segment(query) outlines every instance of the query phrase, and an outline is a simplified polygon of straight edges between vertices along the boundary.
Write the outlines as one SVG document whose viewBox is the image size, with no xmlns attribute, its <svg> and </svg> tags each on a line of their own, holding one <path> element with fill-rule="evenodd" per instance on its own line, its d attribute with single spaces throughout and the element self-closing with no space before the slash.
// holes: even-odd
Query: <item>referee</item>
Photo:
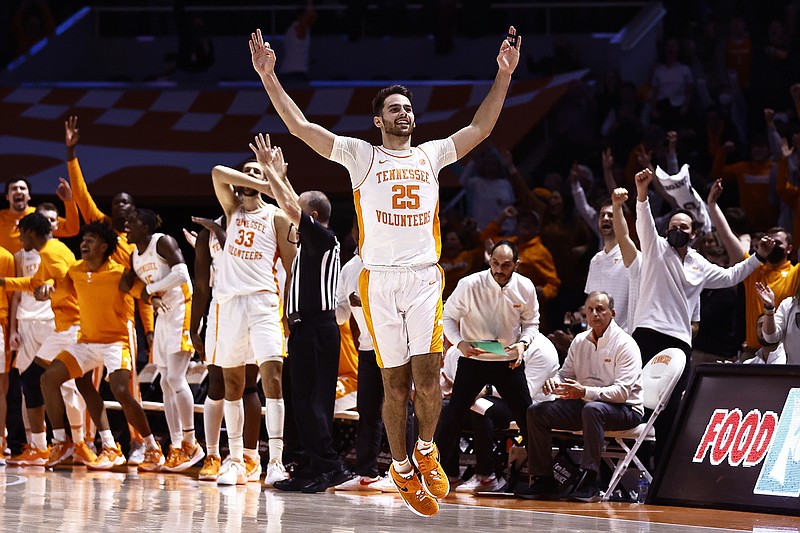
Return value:
<svg viewBox="0 0 800 533">
<path fill-rule="evenodd" d="M 340 346 L 340 332 L 335 318 L 336 294 L 340 264 L 340 245 L 333 231 L 328 228 L 331 210 L 330 200 L 321 191 L 307 191 L 298 196 L 287 179 L 286 168 L 280 148 L 270 148 L 269 138 L 259 135 L 251 146 L 268 179 L 272 194 L 297 231 L 298 250 L 291 268 L 291 279 L 287 302 L 287 315 L 290 331 L 287 362 L 289 371 L 291 400 L 300 441 L 309 460 L 309 468 L 294 472 L 293 478 L 274 483 L 274 487 L 281 490 L 311 493 L 324 491 L 353 477 L 352 473 L 344 466 L 333 444 L 333 419 Z"/>
</svg>

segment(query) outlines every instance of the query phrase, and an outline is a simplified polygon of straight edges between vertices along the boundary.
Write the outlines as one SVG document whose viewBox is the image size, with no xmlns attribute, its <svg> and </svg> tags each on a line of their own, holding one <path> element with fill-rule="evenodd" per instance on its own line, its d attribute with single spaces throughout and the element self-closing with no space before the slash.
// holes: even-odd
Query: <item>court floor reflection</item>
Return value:
<svg viewBox="0 0 800 533">
<path fill-rule="evenodd" d="M 783 533 L 797 533 L 797 518 L 777 517 L 767 523 L 754 517 L 751 522 L 700 515 L 693 519 L 690 514 L 705 511 L 622 504 L 569 504 L 565 502 L 527 502 L 511 499 L 492 499 L 455 495 L 444 500 L 439 515 L 432 519 L 420 519 L 407 510 L 397 494 L 359 494 L 330 492 L 318 494 L 287 493 L 263 488 L 256 483 L 235 487 L 219 487 L 215 484 L 200 482 L 187 475 L 165 474 L 141 474 L 125 468 L 110 472 L 88 472 L 81 467 L 52 470 L 7 467 L 0 470 L 0 531 L 37 532 L 75 532 L 98 531 L 120 533 L 137 531 L 311 533 L 347 533 L 406 532 L 424 527 L 426 532 L 485 531 L 498 532 L 515 531 L 647 533 L 689 533 L 725 529 L 744 531 L 773 526 L 782 528 Z M 746 513 L 729 513 L 741 520 Z"/>
</svg>

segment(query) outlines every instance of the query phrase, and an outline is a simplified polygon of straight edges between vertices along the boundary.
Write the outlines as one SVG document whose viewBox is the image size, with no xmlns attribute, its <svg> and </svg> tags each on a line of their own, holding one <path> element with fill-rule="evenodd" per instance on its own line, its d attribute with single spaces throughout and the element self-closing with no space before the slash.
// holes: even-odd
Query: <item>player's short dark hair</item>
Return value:
<svg viewBox="0 0 800 533">
<path fill-rule="evenodd" d="M 44 237 L 48 235 L 52 232 L 52 227 L 50 221 L 45 216 L 38 212 L 35 211 L 27 215 L 18 221 L 18 227 L 21 232 L 30 231 L 40 237 Z"/>
<path fill-rule="evenodd" d="M 413 99 L 412 91 L 403 85 L 395 84 L 384 88 L 379 91 L 374 98 L 372 103 L 373 113 L 374 116 L 379 116 L 383 108 L 385 100 L 392 94 L 400 94 L 407 97 L 411 102 Z"/>
<path fill-rule="evenodd" d="M 117 248 L 118 242 L 118 236 L 110 224 L 96 220 L 85 225 L 81 228 L 80 237 L 82 239 L 84 235 L 89 234 L 97 236 L 102 241 L 106 243 L 107 249 L 104 254 L 104 261 L 107 261 L 111 255 L 113 255 Z"/>
<path fill-rule="evenodd" d="M 31 187 L 30 182 L 25 176 L 21 175 L 16 175 L 5 183 L 5 189 L 4 194 L 8 194 L 10 185 L 17 182 L 21 181 L 25 183 L 30 193 Z"/>
<path fill-rule="evenodd" d="M 145 208 L 136 208 L 134 212 L 138 220 L 148 227 L 151 233 L 160 227 L 162 222 L 159 216 L 153 211 L 149 209 Z"/>
</svg>

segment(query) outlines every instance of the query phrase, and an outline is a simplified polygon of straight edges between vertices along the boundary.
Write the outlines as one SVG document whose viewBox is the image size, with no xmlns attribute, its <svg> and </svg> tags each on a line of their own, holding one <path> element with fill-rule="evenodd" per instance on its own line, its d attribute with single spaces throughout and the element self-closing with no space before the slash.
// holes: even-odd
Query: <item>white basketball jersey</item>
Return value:
<svg viewBox="0 0 800 533">
<path fill-rule="evenodd" d="M 219 299 L 232 296 L 250 294 L 263 291 L 279 293 L 276 263 L 279 257 L 274 225 L 275 206 L 268 204 L 255 211 L 247 212 L 241 207 L 237 208 L 228 222 L 226 240 L 223 253 L 219 257 L 214 259 L 216 265 L 215 296 Z"/>
<path fill-rule="evenodd" d="M 438 212 L 439 206 L 439 190 L 438 173 L 442 167 L 456 160 L 455 146 L 450 139 L 428 142 L 408 150 L 399 151 L 389 150 L 352 138 L 336 137 L 331 159 L 345 165 L 350 172 L 360 233 L 359 249 L 366 268 L 411 267 L 431 265 L 438 262 L 441 248 L 441 238 Z"/>
<path fill-rule="evenodd" d="M 37 301 L 32 292 L 23 291 L 17 309 L 17 320 L 51 320 L 55 318 L 49 300 L 43 301 Z M 41 261 L 40 253 L 36 250 L 26 251 L 21 249 L 22 261 L 22 277 L 32 277 L 38 271 Z"/>
<path fill-rule="evenodd" d="M 139 254 L 138 247 L 134 249 L 132 255 L 132 265 L 135 272 L 140 279 L 148 284 L 160 281 L 170 273 L 171 268 L 163 257 L 158 254 L 157 249 L 158 240 L 165 234 L 159 233 L 154 233 L 147 247 L 143 253 Z M 162 300 L 167 304 L 175 307 L 191 299 L 192 291 L 191 283 L 186 283 L 168 290 L 162 296 Z"/>
</svg>

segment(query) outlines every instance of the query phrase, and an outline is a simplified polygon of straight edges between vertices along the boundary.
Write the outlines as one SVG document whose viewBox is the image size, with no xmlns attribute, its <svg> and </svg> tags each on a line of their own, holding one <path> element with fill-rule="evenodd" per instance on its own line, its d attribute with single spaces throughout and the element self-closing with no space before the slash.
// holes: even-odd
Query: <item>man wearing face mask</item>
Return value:
<svg viewBox="0 0 800 533">
<path fill-rule="evenodd" d="M 741 282 L 763 262 L 772 251 L 774 240 L 766 236 L 759 241 L 754 255 L 727 268 L 712 264 L 688 245 L 697 235 L 698 226 L 689 211 L 677 210 L 670 217 L 666 239 L 657 234 L 647 195 L 648 187 L 654 176 L 648 168 L 636 173 L 637 201 L 637 214 L 636 227 L 640 240 L 642 255 L 640 277 L 640 293 L 634 321 L 637 327 L 632 335 L 641 348 L 643 365 L 665 348 L 678 347 L 690 357 L 693 329 L 692 322 L 699 320 L 700 295 L 703 289 L 730 287 Z M 688 366 L 675 389 L 669 403 L 654 425 L 658 436 L 653 454 L 657 462 L 677 410 L 688 373 Z"/>
</svg>

